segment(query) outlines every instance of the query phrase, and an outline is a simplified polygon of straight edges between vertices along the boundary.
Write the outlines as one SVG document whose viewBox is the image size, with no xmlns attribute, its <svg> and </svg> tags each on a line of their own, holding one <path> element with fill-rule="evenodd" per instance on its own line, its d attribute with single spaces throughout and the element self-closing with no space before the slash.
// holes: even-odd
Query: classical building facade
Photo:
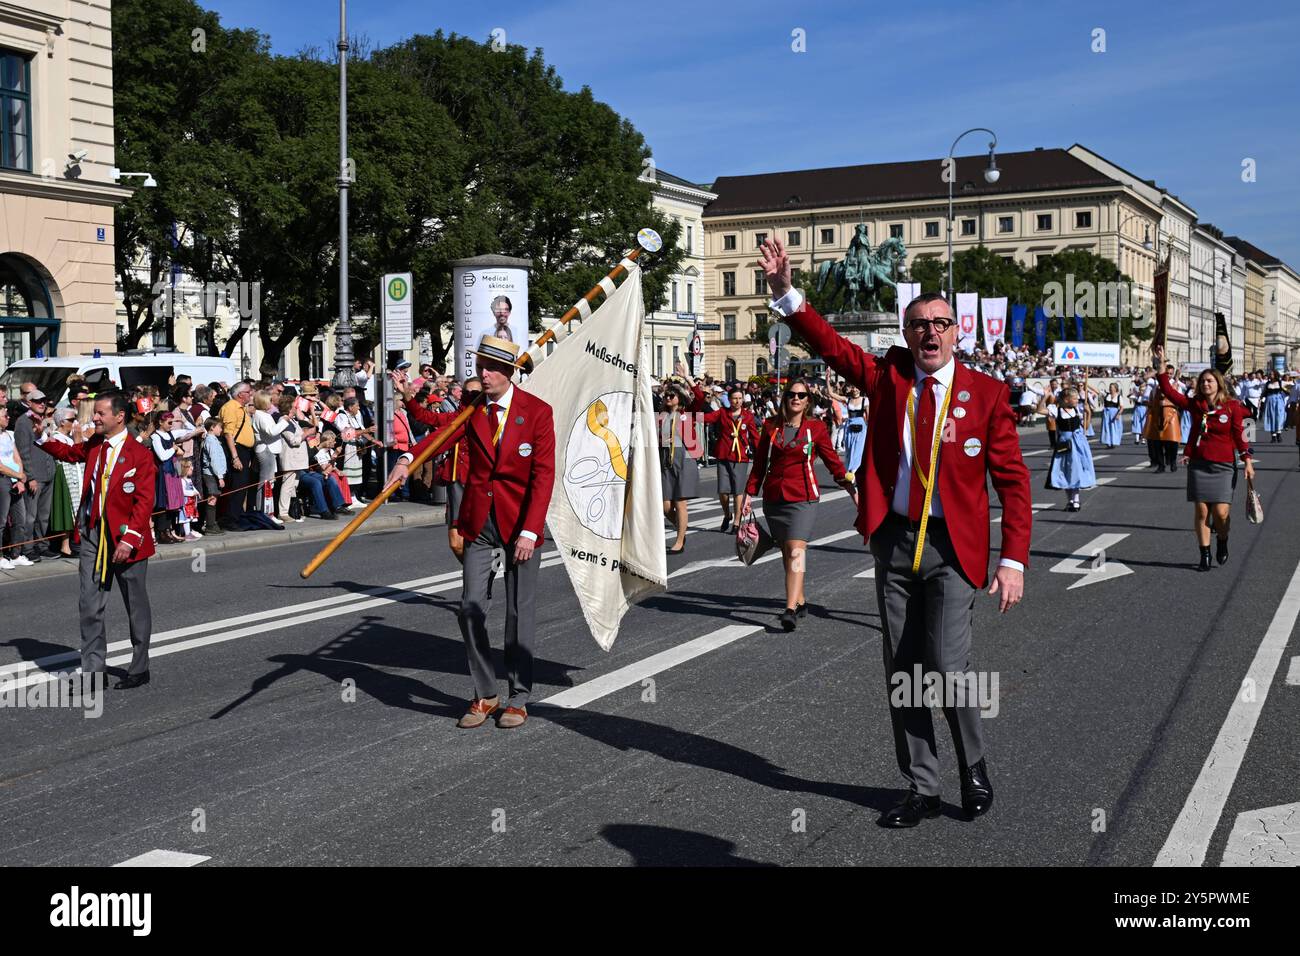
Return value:
<svg viewBox="0 0 1300 956">
<path fill-rule="evenodd" d="M 1265 295 L 1264 290 L 1266 274 L 1263 267 L 1250 258 L 1239 253 L 1238 257 L 1243 264 L 1245 272 L 1243 303 L 1245 348 L 1243 369 L 1247 371 L 1263 368 L 1267 360 L 1264 345 L 1265 307 Z"/>
<path fill-rule="evenodd" d="M 671 278 L 661 307 L 645 316 L 651 355 L 651 373 L 656 378 L 671 373 L 677 361 L 687 361 L 696 322 L 706 321 L 704 276 L 705 268 L 705 231 L 702 214 L 705 208 L 717 195 L 702 186 L 655 168 L 653 172 L 655 181 L 652 191 L 653 206 L 680 224 L 679 244 L 685 252 L 679 271 Z"/>
<path fill-rule="evenodd" d="M 1255 264 L 1263 274 L 1260 293 L 1263 316 L 1263 337 L 1261 367 L 1300 368 L 1300 274 L 1288 264 L 1240 237 L 1231 236 L 1226 239 L 1240 254 Z"/>
<path fill-rule="evenodd" d="M 1189 362 L 1212 362 L 1217 338 L 1215 312 L 1223 313 L 1228 326 L 1234 357 L 1242 355 L 1245 347 L 1244 332 L 1244 267 L 1236 279 L 1235 249 L 1223 239 L 1221 231 L 1209 223 L 1198 223 L 1192 231 L 1190 272 L 1191 288 L 1189 324 Z M 1234 282 L 1242 289 L 1243 305 L 1234 310 Z M 1242 370 L 1239 361 L 1233 372 Z"/>
<path fill-rule="evenodd" d="M 114 248 L 114 206 L 132 194 L 114 180 L 113 85 L 110 3 L 106 0 L 31 0 L 0 3 L 0 370 L 16 359 L 115 349 Z"/>
<path fill-rule="evenodd" d="M 775 235 L 785 240 L 794 267 L 807 274 L 823 261 L 844 257 L 856 223 L 866 222 L 872 246 L 893 235 L 905 241 L 910 262 L 925 257 L 946 259 L 947 183 L 942 177 L 943 162 L 938 159 L 719 178 L 712 187 L 719 197 L 705 211 L 706 270 L 705 291 L 711 320 L 721 325 L 719 332 L 706 334 L 707 370 L 720 376 L 728 359 L 735 363 L 740 378 L 767 370 L 768 346 L 753 340 L 753 331 L 767 320 L 767 298 L 755 251 L 762 238 Z M 1167 207 L 1186 209 L 1158 188 L 1135 188 L 1128 176 L 1109 172 L 1061 148 L 998 154 L 999 180 L 991 185 L 983 179 L 987 156 L 965 156 L 955 160 L 953 254 L 981 244 L 998 254 L 1033 267 L 1041 256 L 1083 248 L 1108 258 L 1133 279 L 1139 298 L 1150 297 L 1157 254 L 1156 242 Z M 1181 238 L 1172 222 L 1166 249 L 1177 249 Z"/>
</svg>

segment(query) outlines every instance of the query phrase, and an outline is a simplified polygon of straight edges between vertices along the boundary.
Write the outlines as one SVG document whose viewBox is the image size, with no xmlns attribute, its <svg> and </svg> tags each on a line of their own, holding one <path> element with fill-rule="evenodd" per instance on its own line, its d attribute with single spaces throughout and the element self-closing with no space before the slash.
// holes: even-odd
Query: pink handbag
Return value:
<svg viewBox="0 0 1300 956">
<path fill-rule="evenodd" d="M 774 547 L 774 541 L 768 533 L 758 522 L 753 510 L 746 510 L 742 516 L 736 531 L 736 548 L 738 557 L 746 566 L 751 565 L 760 557 Z"/>
</svg>

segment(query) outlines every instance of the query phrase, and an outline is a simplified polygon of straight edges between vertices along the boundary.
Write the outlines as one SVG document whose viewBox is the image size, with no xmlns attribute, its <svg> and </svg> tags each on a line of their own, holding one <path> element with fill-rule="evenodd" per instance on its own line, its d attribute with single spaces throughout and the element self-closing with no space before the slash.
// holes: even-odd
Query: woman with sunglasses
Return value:
<svg viewBox="0 0 1300 956">
<path fill-rule="evenodd" d="M 679 362 L 674 371 L 679 380 L 670 380 L 665 383 L 657 416 L 664 515 L 675 524 L 675 539 L 667 550 L 670 555 L 680 555 L 685 549 L 685 538 L 688 528 L 688 499 L 698 496 L 699 474 L 697 459 L 703 451 L 703 436 L 693 415 L 707 411 L 706 397 L 701 389 L 687 373 L 684 364 Z"/>
<path fill-rule="evenodd" d="M 820 457 L 838 484 L 844 487 L 856 501 L 853 484 L 833 447 L 825 425 L 807 414 L 811 394 L 808 384 L 803 379 L 791 379 L 783 396 L 781 414 L 764 423 L 754 457 L 754 462 L 741 503 L 742 514 L 750 511 L 749 498 L 763 488 L 764 513 L 770 533 L 781 549 L 785 572 L 786 606 L 779 619 L 785 631 L 794 631 L 797 618 L 807 615 L 803 587 L 807 544 L 813 528 L 814 510 L 821 493 L 814 470 L 814 456 Z"/>
<path fill-rule="evenodd" d="M 1158 377 L 1160 388 L 1171 403 L 1192 416 L 1192 432 L 1183 453 L 1187 465 L 1187 501 L 1194 503 L 1194 528 L 1199 548 L 1199 572 L 1211 571 L 1210 524 L 1212 520 L 1217 539 L 1216 560 L 1220 566 L 1228 561 L 1228 540 L 1230 528 L 1230 510 L 1237 478 L 1236 457 L 1240 453 L 1248 482 L 1254 479 L 1253 453 L 1244 433 L 1245 406 L 1231 396 L 1221 373 L 1210 367 L 1199 374 L 1194 398 L 1187 397 L 1166 371 Z M 1163 361 L 1163 346 L 1155 345 L 1151 350 L 1159 366 Z"/>
</svg>

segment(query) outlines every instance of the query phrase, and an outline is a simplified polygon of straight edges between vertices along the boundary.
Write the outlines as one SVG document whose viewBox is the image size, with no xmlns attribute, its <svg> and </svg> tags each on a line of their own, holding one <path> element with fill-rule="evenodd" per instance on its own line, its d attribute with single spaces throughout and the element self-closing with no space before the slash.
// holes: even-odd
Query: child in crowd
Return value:
<svg viewBox="0 0 1300 956">
<path fill-rule="evenodd" d="M 224 489 L 228 465 L 224 446 L 221 439 L 223 428 L 221 419 L 214 415 L 204 421 L 205 435 L 200 452 L 199 482 L 204 500 L 204 534 L 219 535 L 225 533 L 218 523 L 217 508 L 219 497 Z"/>
<path fill-rule="evenodd" d="M 192 527 L 192 522 L 197 522 L 199 517 L 198 505 L 199 501 L 199 492 L 193 481 L 193 462 L 187 459 L 182 459 L 178 465 L 178 469 L 181 480 L 184 503 L 179 515 L 184 541 L 192 541 L 199 540 L 203 535 Z"/>
<path fill-rule="evenodd" d="M 334 432 L 326 431 L 320 435 L 320 445 L 316 453 L 315 459 L 320 472 L 327 480 L 335 482 L 341 491 L 345 505 L 350 508 L 352 504 L 352 497 L 350 487 L 346 479 L 337 469 L 335 465 L 335 456 L 336 438 Z"/>
</svg>

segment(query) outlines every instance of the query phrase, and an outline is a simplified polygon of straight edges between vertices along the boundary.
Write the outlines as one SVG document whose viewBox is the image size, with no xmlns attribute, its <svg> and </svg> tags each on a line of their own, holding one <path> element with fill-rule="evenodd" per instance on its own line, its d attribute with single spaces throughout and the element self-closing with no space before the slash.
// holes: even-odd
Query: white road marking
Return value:
<svg viewBox="0 0 1300 956">
<path fill-rule="evenodd" d="M 1296 656 L 1291 658 L 1285 682 L 1289 686 L 1300 686 L 1300 656 Z"/>
<path fill-rule="evenodd" d="M 1133 471 L 1144 470 L 1151 467 L 1149 462 L 1145 463 L 1141 463 L 1125 467 L 1123 470 L 1128 471 Z"/>
<path fill-rule="evenodd" d="M 1201 866 L 1231 791 L 1293 629 L 1300 614 L 1300 565 L 1298 565 L 1242 683 L 1251 682 L 1253 693 L 1245 695 L 1239 686 L 1218 736 L 1183 807 L 1155 861 L 1156 866 Z"/>
<path fill-rule="evenodd" d="M 1052 573 L 1084 575 L 1080 579 L 1069 586 L 1071 590 L 1134 573 L 1131 569 L 1117 561 L 1105 559 L 1105 550 L 1129 537 L 1128 533 L 1116 534 L 1109 533 L 1100 535 L 1077 550 L 1071 556 L 1060 561 L 1048 570 Z M 1101 561 L 1097 566 L 1093 566 L 1092 562 L 1100 556 Z"/>
<path fill-rule="evenodd" d="M 211 857 L 180 852 L 156 849 L 114 865 L 114 868 L 159 867 L 192 867 L 211 859 Z"/>
<path fill-rule="evenodd" d="M 563 691 L 539 702 L 568 709 L 576 709 L 654 675 L 747 636 L 764 630 L 762 626 L 742 625 L 729 625 L 697 638 Z"/>
<path fill-rule="evenodd" d="M 1105 459 L 1111 457 L 1110 453 L 1103 454 L 1093 455 L 1093 461 L 1097 461 Z"/>
<path fill-rule="evenodd" d="M 1022 457 L 1027 457 L 1041 455 L 1050 453 L 1050 449 L 1038 449 L 1032 451 L 1022 452 Z"/>
<path fill-rule="evenodd" d="M 1096 479 L 1096 486 L 1102 486 L 1111 483 L 1117 480 L 1117 476 L 1109 476 Z"/>
<path fill-rule="evenodd" d="M 1227 842 L 1221 862 L 1221 866 L 1280 867 L 1300 867 L 1300 802 L 1239 813 Z"/>
<path fill-rule="evenodd" d="M 875 579 L 875 568 L 874 564 L 865 570 L 854 575 L 855 579 Z"/>
</svg>

